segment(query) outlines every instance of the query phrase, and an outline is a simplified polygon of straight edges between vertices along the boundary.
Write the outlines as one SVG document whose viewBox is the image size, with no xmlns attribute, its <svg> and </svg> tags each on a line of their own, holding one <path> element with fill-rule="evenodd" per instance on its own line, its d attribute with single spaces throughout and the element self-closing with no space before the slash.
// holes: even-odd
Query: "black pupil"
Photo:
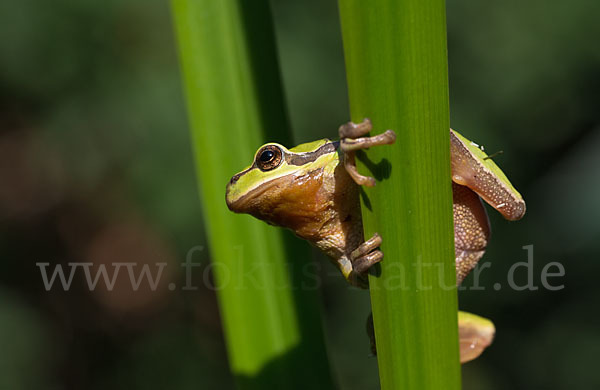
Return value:
<svg viewBox="0 0 600 390">
<path fill-rule="evenodd" d="M 263 162 L 267 162 L 271 161 L 274 157 L 274 152 L 270 150 L 266 150 L 261 154 L 260 159 Z"/>
</svg>

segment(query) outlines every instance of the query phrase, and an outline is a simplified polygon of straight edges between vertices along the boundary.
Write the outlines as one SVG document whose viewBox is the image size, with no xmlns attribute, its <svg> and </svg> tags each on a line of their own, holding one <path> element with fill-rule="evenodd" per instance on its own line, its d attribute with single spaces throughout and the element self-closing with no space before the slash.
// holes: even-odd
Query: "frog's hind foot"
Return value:
<svg viewBox="0 0 600 390">
<path fill-rule="evenodd" d="M 354 271 L 360 274 L 365 274 L 371 266 L 383 260 L 383 252 L 377 248 L 382 244 L 382 238 L 377 232 L 371 238 L 363 243 L 350 254 L 350 260 Z"/>
<path fill-rule="evenodd" d="M 370 132 L 372 128 L 372 122 L 367 118 L 358 124 L 349 122 L 339 127 L 340 147 L 344 154 L 344 164 L 345 168 L 348 173 L 358 185 L 363 185 L 371 187 L 375 185 L 375 179 L 371 177 L 360 175 L 356 169 L 355 158 L 355 151 L 362 149 L 367 149 L 373 146 L 389 144 L 394 144 L 397 135 L 391 130 L 387 130 L 383 133 L 372 137 L 361 137 Z"/>
</svg>

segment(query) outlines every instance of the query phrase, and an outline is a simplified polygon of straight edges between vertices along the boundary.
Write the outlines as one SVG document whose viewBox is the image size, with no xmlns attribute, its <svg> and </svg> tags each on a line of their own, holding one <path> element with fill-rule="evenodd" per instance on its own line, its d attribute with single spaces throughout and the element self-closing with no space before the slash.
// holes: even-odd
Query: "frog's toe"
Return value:
<svg viewBox="0 0 600 390">
<path fill-rule="evenodd" d="M 394 131 L 390 130 L 386 130 L 384 133 L 378 134 L 374 136 L 367 137 L 345 138 L 341 138 L 340 144 L 340 148 L 345 152 L 349 152 L 363 149 L 367 149 L 371 147 L 382 145 L 386 145 L 395 143 L 396 135 Z"/>
<path fill-rule="evenodd" d="M 356 138 L 366 134 L 370 132 L 372 128 L 372 124 L 369 118 L 365 118 L 362 122 L 357 124 L 352 122 L 349 122 L 345 124 L 341 125 L 338 131 L 340 138 Z"/>
<path fill-rule="evenodd" d="M 350 254 L 350 259 L 352 263 L 353 270 L 361 274 L 365 274 L 369 268 L 383 259 L 383 251 L 376 249 L 382 244 L 382 238 L 377 232 L 372 237 L 361 244 Z"/>
<path fill-rule="evenodd" d="M 382 238 L 378 233 L 374 233 L 372 237 L 361 244 L 355 250 L 351 252 L 350 256 L 351 262 L 358 258 L 376 249 L 380 246 L 382 242 Z"/>
<path fill-rule="evenodd" d="M 354 259 L 353 264 L 353 269 L 357 272 L 361 274 L 365 274 L 373 265 L 383 260 L 383 252 L 379 250 L 375 250 Z"/>
<path fill-rule="evenodd" d="M 376 185 L 375 179 L 371 177 L 361 175 L 358 171 L 355 164 L 355 157 L 354 152 L 350 152 L 345 154 L 344 161 L 344 165 L 347 172 L 350 175 L 357 185 L 361 186 L 365 186 L 372 187 Z"/>
</svg>

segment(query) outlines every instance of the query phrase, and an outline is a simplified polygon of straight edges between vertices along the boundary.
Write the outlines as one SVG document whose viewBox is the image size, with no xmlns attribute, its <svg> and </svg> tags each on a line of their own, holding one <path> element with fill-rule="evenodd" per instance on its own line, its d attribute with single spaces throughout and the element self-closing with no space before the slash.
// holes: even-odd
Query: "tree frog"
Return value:
<svg viewBox="0 0 600 390">
<path fill-rule="evenodd" d="M 299 145 L 290 149 L 275 143 L 269 143 L 260 147 L 256 153 L 252 165 L 232 177 L 226 188 L 226 202 L 231 211 L 250 214 L 270 224 L 291 229 L 298 236 L 309 241 L 330 257 L 351 284 L 361 287 L 367 287 L 366 271 L 384 258 L 379 248 L 383 239 L 376 233 L 366 241 L 364 237 L 359 200 L 359 186 L 375 186 L 375 178 L 361 175 L 356 169 L 355 154 L 357 150 L 394 143 L 397 135 L 391 130 L 371 137 L 365 135 L 372 130 L 372 123 L 366 119 L 358 124 L 350 122 L 339 127 L 340 141 L 325 139 Z M 456 269 L 457 284 L 461 282 L 483 255 L 490 236 L 489 219 L 480 197 L 510 220 L 518 220 L 525 212 L 525 202 L 503 173 L 481 148 L 454 131 L 450 130 Z M 493 336 L 493 325 L 487 320 L 476 321 L 470 316 L 461 329 L 472 338 L 479 333 Z M 492 340 L 479 340 L 476 344 L 484 348 Z M 472 324 L 485 324 L 478 328 Z"/>
</svg>

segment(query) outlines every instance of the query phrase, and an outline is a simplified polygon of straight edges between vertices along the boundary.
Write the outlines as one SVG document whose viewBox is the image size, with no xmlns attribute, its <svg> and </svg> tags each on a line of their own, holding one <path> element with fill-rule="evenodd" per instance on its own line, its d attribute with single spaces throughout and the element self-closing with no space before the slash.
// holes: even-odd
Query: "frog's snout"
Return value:
<svg viewBox="0 0 600 390">
<path fill-rule="evenodd" d="M 230 186 L 235 184 L 239 179 L 240 175 L 234 175 L 230 180 L 227 186 L 228 189 Z"/>
<path fill-rule="evenodd" d="M 226 187 L 226 203 L 228 207 L 231 211 L 234 211 L 235 210 L 232 210 L 232 206 L 233 202 L 230 195 L 230 190 L 233 185 L 237 182 L 238 178 L 235 176 L 233 176 L 228 183 Z"/>
<path fill-rule="evenodd" d="M 228 183 L 226 187 L 226 203 L 229 210 L 236 213 L 240 213 L 244 212 L 242 209 L 243 202 L 240 202 L 240 197 L 239 190 L 236 185 L 240 177 L 239 174 L 232 177 Z"/>
</svg>

